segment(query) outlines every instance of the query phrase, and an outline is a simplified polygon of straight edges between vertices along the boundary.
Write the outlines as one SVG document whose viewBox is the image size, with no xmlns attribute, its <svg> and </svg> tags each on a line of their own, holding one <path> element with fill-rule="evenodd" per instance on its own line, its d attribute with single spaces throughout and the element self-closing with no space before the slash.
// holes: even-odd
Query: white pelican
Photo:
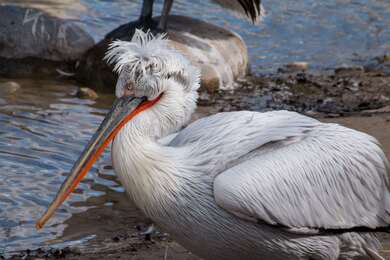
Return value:
<svg viewBox="0 0 390 260">
<path fill-rule="evenodd" d="M 75 188 L 107 145 L 113 140 L 112 151 L 113 166 L 120 180 L 138 207 L 161 228 L 168 232 L 182 245 L 204 259 L 363 259 L 382 259 L 378 252 L 379 244 L 374 232 L 387 230 L 390 220 L 390 204 L 388 172 L 388 162 L 377 141 L 367 134 L 335 124 L 323 123 L 295 112 L 277 111 L 263 113 L 246 111 L 221 113 L 198 120 L 181 129 L 188 121 L 196 106 L 199 72 L 185 57 L 168 46 L 169 41 L 162 36 L 154 36 L 137 30 L 131 42 L 117 41 L 112 43 L 106 57 L 108 61 L 115 64 L 115 69 L 119 74 L 116 90 L 117 100 L 77 162 L 47 211 L 37 223 L 37 228 L 42 227 L 55 210 Z"/>
<path fill-rule="evenodd" d="M 256 22 L 260 18 L 263 11 L 261 4 L 261 0 L 211 0 L 214 2 L 240 15 L 246 16 L 254 22 Z M 143 0 L 143 3 L 139 20 L 143 24 L 152 24 L 152 20 L 153 8 L 154 0 Z M 167 19 L 173 3 L 173 0 L 164 0 L 162 12 L 157 28 L 161 30 L 165 31 L 167 24 Z"/>
</svg>

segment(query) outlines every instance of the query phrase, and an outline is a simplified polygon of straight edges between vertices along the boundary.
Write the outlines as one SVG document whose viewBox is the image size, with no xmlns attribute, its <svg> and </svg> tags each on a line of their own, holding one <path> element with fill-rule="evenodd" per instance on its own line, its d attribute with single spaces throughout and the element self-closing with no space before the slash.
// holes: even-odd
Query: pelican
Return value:
<svg viewBox="0 0 390 260">
<path fill-rule="evenodd" d="M 124 187 L 139 208 L 162 229 L 170 233 L 173 238 L 195 254 L 207 260 L 266 259 L 328 259 L 383 259 L 378 252 L 380 244 L 376 237 L 376 232 L 387 230 L 390 222 L 390 203 L 388 174 L 389 164 L 376 139 L 364 133 L 335 124 L 325 123 L 298 113 L 286 111 L 258 112 L 243 111 L 220 113 L 197 120 L 185 127 L 196 107 L 200 77 L 199 71 L 178 51 L 169 47 L 169 40 L 162 35 L 157 36 L 137 30 L 130 42 L 115 41 L 111 44 L 106 56 L 107 62 L 115 64 L 114 69 L 119 75 L 116 87 L 116 101 L 76 163 L 49 208 L 37 223 L 37 228 L 41 228 L 54 212 L 76 187 L 105 148 L 112 142 L 111 155 L 114 169 Z"/>
<path fill-rule="evenodd" d="M 247 16 L 251 21 L 255 23 L 261 17 L 263 9 L 261 5 L 261 0 L 211 0 L 214 2 L 238 14 L 243 16 Z M 146 24 L 149 25 L 153 24 L 152 20 L 153 8 L 154 0 L 143 0 L 141 14 L 138 21 L 142 24 Z M 174 0 L 164 0 L 162 12 L 157 28 L 163 31 L 166 31 L 168 16 L 170 11 Z"/>
</svg>

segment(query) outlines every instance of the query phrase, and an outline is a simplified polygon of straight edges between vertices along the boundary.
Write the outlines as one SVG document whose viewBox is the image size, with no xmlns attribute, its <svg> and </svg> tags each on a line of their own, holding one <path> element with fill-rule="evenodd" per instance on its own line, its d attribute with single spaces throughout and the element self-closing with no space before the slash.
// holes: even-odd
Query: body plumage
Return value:
<svg viewBox="0 0 390 260">
<path fill-rule="evenodd" d="M 180 132 L 167 143 L 161 143 L 153 138 L 148 139 L 128 125 L 118 135 L 113 144 L 112 156 L 115 170 L 126 189 L 143 212 L 187 248 L 205 259 L 358 259 L 364 255 L 369 260 L 366 249 L 377 251 L 379 244 L 374 234 L 349 233 L 334 235 L 316 234 L 316 229 L 327 216 L 328 203 L 337 203 L 337 196 L 341 196 L 341 188 L 353 194 L 355 187 L 348 187 L 349 176 L 343 176 L 347 182 L 340 182 L 338 174 L 354 174 L 336 170 L 340 167 L 358 167 L 361 171 L 363 180 L 371 167 L 385 167 L 383 154 L 374 139 L 363 133 L 334 124 L 324 124 L 293 112 L 282 111 L 262 113 L 245 111 L 219 114 L 196 121 Z M 230 197 L 235 195 L 223 190 L 228 186 L 236 186 L 246 198 L 263 196 L 268 211 L 272 213 L 290 202 L 296 205 L 289 205 L 292 212 L 280 212 L 287 215 L 286 225 L 294 222 L 298 227 L 313 226 L 312 232 L 293 230 L 284 227 L 271 225 L 276 220 L 267 214 L 262 215 L 272 220 L 258 222 L 261 216 L 249 215 L 247 211 L 240 213 L 232 204 L 223 209 L 225 196 L 239 203 L 246 203 Z M 384 171 L 377 175 L 372 187 L 356 187 L 366 189 L 360 192 L 373 192 L 372 196 L 382 196 L 380 187 L 384 185 Z M 366 165 L 367 171 L 359 163 L 348 165 L 354 161 L 353 151 L 362 150 L 361 156 L 379 164 Z M 357 193 L 354 199 L 342 201 L 339 210 L 349 211 L 345 207 L 360 207 Z M 294 169 L 313 168 L 306 178 L 294 179 Z M 330 194 L 324 193 L 327 182 L 337 183 Z M 377 212 L 372 204 L 361 210 Z M 339 227 L 336 220 L 329 219 L 330 227 Z M 314 196 L 318 192 L 319 198 L 304 199 L 305 195 Z M 333 171 L 325 166 L 334 163 Z M 283 189 L 283 185 L 292 185 L 296 186 Z M 339 154 L 344 154 L 344 158 L 338 158 Z M 145 122 L 141 115 L 139 120 Z M 316 148 L 322 145 L 323 150 Z"/>
</svg>

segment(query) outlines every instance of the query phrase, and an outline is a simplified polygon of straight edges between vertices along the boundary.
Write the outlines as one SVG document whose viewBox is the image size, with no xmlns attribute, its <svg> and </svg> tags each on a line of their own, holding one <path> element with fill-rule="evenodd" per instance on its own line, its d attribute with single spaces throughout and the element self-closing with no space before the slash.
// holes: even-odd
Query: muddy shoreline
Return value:
<svg viewBox="0 0 390 260">
<path fill-rule="evenodd" d="M 221 91 L 214 93 L 202 93 L 198 111 L 193 119 L 221 111 L 248 110 L 263 111 L 277 109 L 286 109 L 301 112 L 328 122 L 337 122 L 370 133 L 379 139 L 388 155 L 390 150 L 390 136 L 384 134 L 390 130 L 390 75 L 389 71 L 380 67 L 371 68 L 359 67 L 350 67 L 328 72 L 307 73 L 303 71 L 293 72 L 283 72 L 270 76 L 250 76 L 238 83 L 241 87 L 233 92 Z M 130 203 L 125 193 L 117 192 L 109 195 L 109 205 L 105 196 L 91 198 L 88 200 L 100 200 L 101 204 L 94 202 L 95 207 L 74 216 L 66 221 L 68 227 L 61 238 L 62 241 L 73 240 L 92 235 L 91 239 L 87 242 L 60 249 L 48 246 L 37 249 L 20 251 L 6 257 L 10 259 L 171 259 L 186 260 L 199 259 L 175 242 L 166 234 L 160 233 L 150 239 L 141 234 L 142 228 L 148 224 L 148 220 Z M 384 237 L 384 248 L 390 248 L 390 242 Z M 380 65 L 389 62 L 384 60 Z"/>
<path fill-rule="evenodd" d="M 210 106 L 216 111 L 252 110 L 257 111 L 278 110 L 282 109 L 291 110 L 314 116 L 322 115 L 327 116 L 341 116 L 356 115 L 360 113 L 372 113 L 390 104 L 390 57 L 386 55 L 376 59 L 366 66 L 346 66 L 327 71 L 308 72 L 304 71 L 281 72 L 266 76 L 249 76 L 238 82 L 240 86 L 234 91 L 221 91 L 214 93 L 201 93 L 199 106 Z"/>
</svg>

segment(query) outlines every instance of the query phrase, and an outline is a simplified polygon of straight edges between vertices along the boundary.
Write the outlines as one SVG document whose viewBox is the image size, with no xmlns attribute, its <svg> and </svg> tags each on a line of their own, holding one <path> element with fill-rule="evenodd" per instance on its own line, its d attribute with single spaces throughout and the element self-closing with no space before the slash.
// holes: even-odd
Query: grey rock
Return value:
<svg viewBox="0 0 390 260">
<path fill-rule="evenodd" d="M 3 95 L 12 94 L 19 90 L 21 86 L 17 82 L 11 81 L 7 81 L 5 82 L 0 82 L 0 94 Z"/>
<path fill-rule="evenodd" d="M 7 58 L 15 58 L 36 57 L 44 59 L 56 61 L 73 60 L 77 59 L 88 49 L 93 46 L 94 42 L 93 38 L 86 32 L 75 22 L 52 16 L 38 9 L 25 8 L 21 7 L 4 5 L 6 6 L 0 6 L 1 27 L 0 25 L 0 56 Z"/>
<path fill-rule="evenodd" d="M 329 98 L 325 98 L 321 104 L 319 105 L 317 110 L 320 112 L 328 113 L 332 113 L 334 111 L 339 111 L 338 105 L 336 101 L 332 98 L 328 97 Z"/>
<path fill-rule="evenodd" d="M 345 108 L 346 111 L 351 110 L 357 107 L 358 107 L 361 102 L 362 99 L 361 99 L 360 95 L 347 92 L 342 95 L 341 99 Z"/>
<path fill-rule="evenodd" d="M 309 67 L 309 63 L 307 62 L 299 61 L 295 61 L 297 62 L 292 62 L 285 65 L 284 67 L 280 68 L 279 67 L 279 71 L 283 73 L 288 72 L 293 72 L 306 71 Z"/>
<path fill-rule="evenodd" d="M 41 10 L 8 5 L 0 5 L 0 74 L 5 75 L 16 75 L 15 70 L 23 70 L 23 74 L 32 74 L 38 71 L 45 73 L 45 69 L 39 69 L 31 68 L 39 65 L 47 67 L 47 71 L 52 71 L 51 67 L 53 62 L 62 63 L 68 63 L 79 59 L 83 54 L 87 50 L 94 45 L 94 40 L 79 24 L 73 21 L 53 16 L 48 14 Z M 38 61 L 43 61 L 41 65 Z"/>
</svg>

